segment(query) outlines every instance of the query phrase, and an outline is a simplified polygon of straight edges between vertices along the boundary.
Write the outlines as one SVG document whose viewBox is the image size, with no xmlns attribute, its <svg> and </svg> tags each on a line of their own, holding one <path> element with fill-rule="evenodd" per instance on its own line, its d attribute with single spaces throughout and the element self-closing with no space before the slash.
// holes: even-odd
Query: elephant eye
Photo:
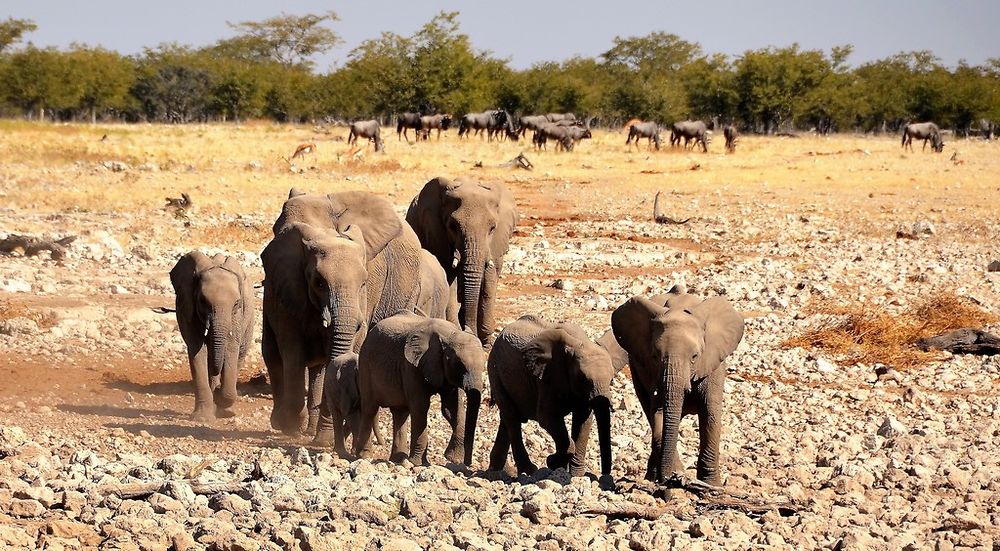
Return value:
<svg viewBox="0 0 1000 551">
<path fill-rule="evenodd" d="M 692 357 L 691 362 L 692 364 L 695 363 L 699 356 L 698 352 L 697 354 L 696 352 Z"/>
<path fill-rule="evenodd" d="M 489 234 L 493 234 L 496 229 L 496 223 L 492 224 L 489 230 Z"/>
</svg>

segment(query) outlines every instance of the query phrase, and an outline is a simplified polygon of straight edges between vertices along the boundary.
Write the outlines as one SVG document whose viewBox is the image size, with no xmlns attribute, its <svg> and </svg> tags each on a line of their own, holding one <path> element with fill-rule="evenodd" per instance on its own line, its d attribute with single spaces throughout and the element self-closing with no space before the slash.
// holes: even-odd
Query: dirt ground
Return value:
<svg viewBox="0 0 1000 551">
<path fill-rule="evenodd" d="M 722 467 L 728 487 L 769 500 L 796 499 L 803 511 L 793 519 L 739 521 L 698 507 L 697 497 L 686 496 L 668 523 L 633 520 L 579 543 L 554 537 L 563 547 L 663 548 L 655 530 L 674 531 L 670 545 L 686 545 L 886 548 L 1000 545 L 997 522 L 1000 368 L 995 360 L 941 355 L 940 360 L 881 379 L 870 365 L 839 365 L 837 356 L 780 345 L 824 318 L 809 308 L 822 300 L 898 311 L 938 291 L 952 292 L 1000 314 L 1000 275 L 985 268 L 1000 257 L 1000 144 L 949 139 L 943 154 L 901 151 L 898 136 L 742 137 L 735 154 L 722 154 L 721 135 L 707 153 L 625 147 L 625 134 L 601 130 L 571 153 L 534 152 L 530 144 L 459 139 L 451 132 L 439 141 L 409 143 L 386 137 L 386 153 L 349 157 L 345 129 L 257 124 L 234 126 L 59 126 L 4 122 L 0 124 L 0 232 L 51 237 L 79 235 L 63 262 L 42 257 L 0 256 L 0 426 L 18 426 L 42 448 L 86 449 L 105 457 L 135 453 L 155 460 L 175 454 L 251 462 L 267 447 L 292 454 L 307 441 L 289 440 L 267 427 L 271 404 L 258 345 L 244 367 L 236 417 L 205 426 L 188 420 L 193 400 L 184 348 L 172 316 L 151 312 L 174 301 L 167 274 L 178 256 L 194 248 L 235 254 L 255 277 L 262 278 L 259 256 L 290 187 L 323 193 L 360 188 L 390 198 L 401 214 L 424 182 L 437 175 L 504 182 L 514 193 L 521 216 L 499 291 L 499 328 L 525 313 L 579 322 L 596 338 L 608 328 L 611 310 L 632 295 L 660 293 L 679 281 L 698 294 L 727 296 L 748 320 L 745 341 L 730 360 Z M 628 381 L 621 380 L 616 408 L 615 477 L 620 481 L 641 479 L 649 435 Z M 883 471 L 922 461 L 930 472 L 926 486 L 898 483 Z M 497 414 L 484 411 L 475 461 L 484 468 Z M 892 455 L 930 431 L 927 424 L 948 426 L 948 431 L 903 458 Z M 482 524 L 483 544 L 452 538 L 451 546 L 515 548 Z M 653 196 L 662 191 L 666 213 L 686 224 L 654 224 Z M 164 208 L 164 198 L 189 193 L 195 205 L 183 215 Z M 42 520 L 5 514 L 0 494 L 0 521 L 36 530 Z M 888 416 L 905 425 L 899 440 L 875 434 Z M 284 159 L 299 143 L 316 141 L 318 152 L 290 163 Z M 535 164 L 532 171 L 498 167 L 521 152 Z M 685 425 L 685 457 L 691 465 L 697 434 L 690 419 Z M 896 497 L 911 504 L 911 517 L 890 518 L 879 512 L 899 506 Z M 918 222 L 932 227 L 915 239 L 897 238 L 897 231 L 913 233 Z M 532 526 L 517 524 L 536 544 L 547 540 Z M 572 530 L 566 511 L 546 523 Z M 528 449 L 540 455 L 549 442 L 533 436 Z M 971 482 L 948 479 L 956 468 L 968 471 Z M 969 522 L 943 528 L 941 518 L 951 516 Z M 875 472 L 872 484 L 857 472 L 866 468 Z M 393 530 L 371 527 L 370 539 Z M 433 437 L 441 450 L 445 434 Z M 865 461 L 882 456 L 877 468 Z"/>
</svg>

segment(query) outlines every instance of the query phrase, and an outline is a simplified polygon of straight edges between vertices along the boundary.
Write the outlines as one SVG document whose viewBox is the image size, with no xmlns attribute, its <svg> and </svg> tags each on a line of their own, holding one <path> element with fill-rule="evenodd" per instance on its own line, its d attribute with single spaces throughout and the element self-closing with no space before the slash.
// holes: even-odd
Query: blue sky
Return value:
<svg viewBox="0 0 1000 551">
<path fill-rule="evenodd" d="M 200 46 L 233 34 L 226 23 L 262 19 L 283 12 L 297 14 L 334 10 L 342 19 L 331 27 L 343 37 L 345 43 L 316 60 L 319 71 L 342 64 L 348 52 L 363 40 L 387 31 L 410 35 L 440 11 L 459 11 L 462 30 L 470 36 L 474 46 L 510 60 L 512 67 L 523 68 L 540 61 L 564 59 L 573 55 L 596 56 L 609 48 L 614 37 L 643 35 L 653 31 L 667 31 L 701 44 L 705 52 L 737 55 L 748 49 L 797 43 L 809 49 L 852 43 L 856 48 L 849 62 L 855 65 L 902 51 L 930 49 L 951 67 L 962 58 L 974 65 L 1000 56 L 1000 40 L 996 32 L 1000 19 L 1000 0 L 867 0 L 813 2 L 805 0 L 763 0 L 734 2 L 581 0 L 574 2 L 507 0 L 493 2 L 355 0 L 351 2 L 307 0 L 277 2 L 258 0 L 177 0 L 162 2 L 111 0 L 3 0 L 0 17 L 32 18 L 40 27 L 26 38 L 39 46 L 66 46 L 73 42 L 104 46 L 128 54 L 140 52 L 143 47 L 170 41 Z"/>
</svg>

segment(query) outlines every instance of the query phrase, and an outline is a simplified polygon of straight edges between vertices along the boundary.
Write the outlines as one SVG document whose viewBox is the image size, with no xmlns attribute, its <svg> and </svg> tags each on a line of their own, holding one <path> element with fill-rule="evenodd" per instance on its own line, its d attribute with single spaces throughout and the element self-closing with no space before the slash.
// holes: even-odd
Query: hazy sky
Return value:
<svg viewBox="0 0 1000 551">
<path fill-rule="evenodd" d="M 348 52 L 363 40 L 390 31 L 409 36 L 441 10 L 460 11 L 461 29 L 470 36 L 474 46 L 510 60 L 512 67 L 525 68 L 538 61 L 560 60 L 576 54 L 595 57 L 608 49 L 614 36 L 634 36 L 662 30 L 701 44 L 705 51 L 738 55 L 748 49 L 798 43 L 804 48 L 823 48 L 850 43 L 856 48 L 849 62 L 855 65 L 902 51 L 930 49 L 949 66 L 963 59 L 975 65 L 1000 54 L 1000 42 L 996 31 L 1000 21 L 1000 0 L 831 0 L 821 3 L 807 0 L 685 1 L 578 1 L 514 0 L 461 2 L 446 0 L 355 0 L 350 2 L 310 0 L 271 1 L 255 0 L 168 0 L 153 2 L 138 0 L 1 0 L 0 17 L 32 18 L 40 27 L 26 38 L 40 46 L 66 46 L 74 41 L 107 47 L 128 54 L 140 52 L 143 47 L 172 42 L 202 46 L 233 34 L 225 22 L 258 20 L 281 13 L 302 14 L 334 10 L 342 19 L 331 27 L 344 38 L 344 43 L 316 61 L 319 70 L 342 64 Z"/>
</svg>

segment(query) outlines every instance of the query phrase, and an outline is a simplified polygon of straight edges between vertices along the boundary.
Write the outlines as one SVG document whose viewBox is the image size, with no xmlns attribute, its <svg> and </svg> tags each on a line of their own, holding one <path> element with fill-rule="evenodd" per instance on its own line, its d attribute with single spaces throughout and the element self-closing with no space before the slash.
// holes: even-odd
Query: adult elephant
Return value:
<svg viewBox="0 0 1000 551">
<path fill-rule="evenodd" d="M 672 125 L 671 140 L 671 146 L 679 145 L 681 137 L 684 139 L 685 150 L 693 139 L 695 147 L 700 143 L 704 152 L 708 152 L 707 145 L 709 138 L 709 133 L 706 124 L 702 121 L 682 121 L 676 122 Z"/>
<path fill-rule="evenodd" d="M 422 246 L 433 254 L 444 269 L 450 285 L 455 286 L 460 307 L 458 317 L 461 327 L 477 335 L 484 344 L 494 330 L 494 307 L 497 283 L 510 239 L 519 217 L 512 193 L 501 183 L 481 183 L 462 180 L 454 181 L 440 177 L 429 181 L 412 201 L 406 213 L 406 220 L 417 235 Z"/>
<path fill-rule="evenodd" d="M 628 353 L 631 373 L 635 391 L 652 430 L 651 452 L 647 464 L 646 479 L 662 482 L 681 469 L 677 452 L 678 430 L 682 414 L 697 413 L 700 443 L 697 471 L 697 478 L 715 486 L 721 483 L 719 464 L 719 443 L 723 420 L 723 398 L 726 369 L 723 362 L 737 347 L 743 336 L 744 320 L 724 298 L 714 297 L 703 300 L 675 286 L 669 293 L 652 298 L 634 297 L 615 310 L 612 316 L 612 328 L 619 343 Z"/>
<path fill-rule="evenodd" d="M 265 274 L 264 289 L 262 351 L 274 393 L 271 426 L 288 434 L 315 434 L 317 443 L 326 444 L 332 440 L 332 420 L 320 411 L 325 368 L 335 358 L 345 353 L 358 350 L 369 326 L 401 310 L 411 310 L 422 301 L 424 276 L 421 272 L 421 246 L 414 233 L 395 212 L 391 203 L 371 193 L 352 191 L 320 195 L 305 194 L 292 189 L 273 228 L 274 237 L 261 254 Z"/>
<path fill-rule="evenodd" d="M 914 138 L 923 140 L 922 152 L 926 150 L 926 146 L 929 140 L 932 146 L 932 150 L 939 153 L 943 150 L 944 145 L 939 127 L 934 122 L 925 122 L 923 123 L 912 123 L 908 124 L 904 127 L 902 139 L 902 146 L 906 151 L 907 147 L 912 152 L 912 141 Z"/>
<path fill-rule="evenodd" d="M 176 316 L 179 329 L 187 348 L 195 395 L 195 407 L 191 418 L 202 421 L 234 416 L 232 409 L 236 399 L 238 372 L 253 340 L 254 298 L 252 286 L 236 258 L 220 254 L 210 257 L 198 251 L 192 251 L 179 259 L 170 273 L 170 279 L 176 295 Z"/>
<path fill-rule="evenodd" d="M 536 469 L 524 446 L 521 424 L 529 420 L 536 420 L 553 438 L 556 451 L 546 459 L 548 468 L 568 468 L 572 476 L 582 476 L 586 468 L 586 452 L 593 421 L 596 417 L 601 455 L 601 474 L 607 477 L 611 472 L 610 416 L 611 382 L 615 374 L 612 359 L 605 349 L 589 339 L 585 331 L 576 324 L 569 323 L 553 324 L 528 314 L 504 328 L 491 351 L 487 368 L 493 400 L 499 408 L 501 421 L 490 457 L 490 470 L 504 470 L 508 451 L 512 451 L 518 472 L 532 474 Z M 564 417 L 572 413 L 572 433 L 567 432 Z"/>
<path fill-rule="evenodd" d="M 419 137 L 419 132 L 422 128 L 422 123 L 420 114 L 407 112 L 402 114 L 397 117 L 397 138 L 400 140 L 405 137 L 409 141 L 407 134 L 407 129 L 411 129 L 415 130 L 415 134 Z"/>
</svg>

